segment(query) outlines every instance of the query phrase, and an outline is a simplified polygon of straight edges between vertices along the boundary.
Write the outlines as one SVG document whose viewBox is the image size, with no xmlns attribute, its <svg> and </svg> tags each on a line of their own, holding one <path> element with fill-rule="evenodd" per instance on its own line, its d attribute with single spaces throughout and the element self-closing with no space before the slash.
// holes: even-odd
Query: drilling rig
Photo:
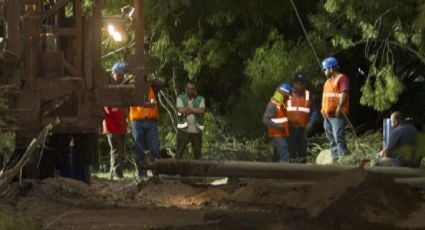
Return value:
<svg viewBox="0 0 425 230">
<path fill-rule="evenodd" d="M 0 34 L 1 38 L 0 87 L 7 88 L 6 96 L 9 108 L 3 112 L 13 116 L 16 124 L 11 129 L 16 135 L 16 155 L 27 146 L 47 124 L 54 124 L 40 160 L 32 161 L 28 167 L 36 169 L 29 173 L 41 179 L 57 173 L 57 163 L 65 160 L 71 143 L 74 155 L 72 161 L 79 161 L 81 170 L 86 172 L 81 179 L 87 181 L 87 171 L 97 154 L 97 146 L 98 128 L 102 118 L 101 107 L 106 106 L 126 107 L 148 103 L 147 98 L 149 87 L 145 77 L 149 65 L 144 51 L 143 0 L 134 0 L 134 22 L 135 45 L 134 52 L 126 57 L 128 71 L 135 79 L 133 83 L 119 86 L 110 84 L 110 75 L 102 66 L 102 32 L 105 26 L 105 21 L 102 17 L 102 0 L 93 0 L 91 11 L 83 15 L 82 0 L 0 0 L 1 13 Z"/>
</svg>

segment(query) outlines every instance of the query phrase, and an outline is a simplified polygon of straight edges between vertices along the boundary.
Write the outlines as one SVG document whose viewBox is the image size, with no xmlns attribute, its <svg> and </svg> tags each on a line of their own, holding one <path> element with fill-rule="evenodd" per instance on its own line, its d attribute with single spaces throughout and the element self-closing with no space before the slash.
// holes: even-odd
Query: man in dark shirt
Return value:
<svg viewBox="0 0 425 230">
<path fill-rule="evenodd" d="M 378 153 L 378 161 L 376 165 L 384 166 L 386 165 L 406 167 L 418 167 L 420 164 L 421 158 L 415 154 L 415 150 L 416 138 L 418 132 L 415 126 L 404 119 L 402 113 L 397 111 L 392 113 L 390 118 L 393 129 L 390 134 L 388 146 Z"/>
</svg>

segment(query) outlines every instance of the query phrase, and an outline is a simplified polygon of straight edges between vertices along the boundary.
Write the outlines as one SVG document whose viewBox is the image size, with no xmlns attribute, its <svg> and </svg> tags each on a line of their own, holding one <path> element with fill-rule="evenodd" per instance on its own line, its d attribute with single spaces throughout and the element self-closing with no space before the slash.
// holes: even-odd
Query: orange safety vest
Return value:
<svg viewBox="0 0 425 230">
<path fill-rule="evenodd" d="M 130 109 L 130 120 L 133 121 L 148 119 L 158 120 L 158 109 L 156 105 L 152 107 L 136 106 L 131 106 Z M 154 103 L 156 103 L 155 95 L 153 90 L 150 87 L 149 94 L 149 102 Z"/>
<path fill-rule="evenodd" d="M 292 125 L 298 126 L 304 128 L 307 126 L 309 120 L 309 116 L 311 111 L 312 101 L 311 103 L 310 92 L 307 90 L 305 90 L 304 94 L 298 97 L 295 92 L 292 92 L 287 102 L 287 114 L 289 121 Z"/>
<path fill-rule="evenodd" d="M 321 110 L 322 114 L 329 115 L 333 116 L 334 115 L 339 103 L 341 97 L 343 92 L 339 89 L 338 83 L 341 78 L 343 75 L 341 74 L 336 77 L 332 78 L 330 78 L 325 82 L 323 90 L 322 103 L 322 108 Z M 342 107 L 342 109 L 345 114 L 347 114 L 349 110 L 349 100 L 348 95 Z"/>
<path fill-rule="evenodd" d="M 276 110 L 276 112 L 274 116 L 271 120 L 275 123 L 280 124 L 284 127 L 284 130 L 279 129 L 271 127 L 268 127 L 268 134 L 269 138 L 284 137 L 290 136 L 289 135 L 289 128 L 288 119 L 286 114 L 286 110 L 284 107 L 284 105 L 276 103 L 275 101 L 271 100 L 270 102 L 275 106 Z"/>
</svg>

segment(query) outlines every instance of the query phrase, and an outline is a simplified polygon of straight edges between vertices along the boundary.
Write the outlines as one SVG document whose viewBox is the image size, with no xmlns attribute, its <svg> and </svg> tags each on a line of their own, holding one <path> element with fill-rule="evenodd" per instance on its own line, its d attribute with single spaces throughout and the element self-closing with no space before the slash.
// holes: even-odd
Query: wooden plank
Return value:
<svg viewBox="0 0 425 230">
<path fill-rule="evenodd" d="M 64 66 L 69 72 L 72 76 L 81 77 L 81 75 L 79 75 L 79 72 L 77 68 L 76 68 L 66 60 L 64 58 L 63 62 Z"/>
<path fill-rule="evenodd" d="M 101 65 L 101 52 L 102 30 L 101 32 L 102 24 L 102 0 L 93 0 L 91 23 L 92 28 L 91 29 L 92 38 L 91 49 L 92 53 L 93 73 L 93 83 L 94 88 L 100 88 L 104 87 L 107 83 L 108 78 L 105 76 L 105 72 Z"/>
<path fill-rule="evenodd" d="M 20 21 L 20 11 L 21 5 L 20 1 L 13 2 L 8 0 L 6 3 L 5 11 L 7 31 L 7 35 L 6 37 L 15 39 L 8 39 L 5 50 L 5 56 L 8 62 L 8 65 L 3 67 L 2 71 L 5 76 L 10 76 L 7 83 L 15 86 L 20 88 L 21 80 L 21 68 L 18 68 L 19 61 L 22 59 L 22 54 L 24 49 L 24 45 L 22 42 L 22 37 L 20 33 L 19 25 Z"/>
<path fill-rule="evenodd" d="M 134 0 L 135 14 L 135 36 L 136 64 L 134 73 L 135 77 L 135 83 L 136 89 L 135 93 L 134 104 L 139 104 L 144 105 L 142 104 L 148 103 L 148 99 L 149 85 L 146 80 L 146 72 L 143 65 L 145 57 L 144 54 L 145 53 L 144 48 L 144 12 L 143 14 L 144 6 L 144 0 Z"/>
<path fill-rule="evenodd" d="M 52 30 L 53 34 L 57 37 L 62 36 L 77 36 L 77 29 L 75 28 L 53 28 Z"/>
<path fill-rule="evenodd" d="M 83 43 L 82 38 L 83 34 L 82 15 L 81 0 L 75 0 L 74 3 L 74 16 L 75 24 L 76 36 L 74 41 L 75 51 L 73 59 L 73 63 L 75 68 L 76 68 L 78 76 L 82 76 L 83 74 L 83 68 L 82 70 L 83 62 L 83 53 L 82 55 Z"/>
<path fill-rule="evenodd" d="M 92 43 L 93 41 L 92 36 L 91 23 L 91 19 L 90 17 L 86 19 L 83 25 L 83 36 L 84 34 L 83 45 L 84 49 L 83 50 L 83 61 L 84 59 L 83 66 L 83 77 L 85 78 L 86 84 L 86 89 L 90 90 L 93 89 L 94 84 L 93 79 L 93 71 L 92 50 Z"/>
</svg>

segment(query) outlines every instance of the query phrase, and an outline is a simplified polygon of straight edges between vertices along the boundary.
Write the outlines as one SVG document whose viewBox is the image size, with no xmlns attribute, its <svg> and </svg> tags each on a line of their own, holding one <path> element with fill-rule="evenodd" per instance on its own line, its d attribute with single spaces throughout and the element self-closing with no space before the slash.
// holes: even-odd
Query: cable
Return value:
<svg viewBox="0 0 425 230">
<path fill-rule="evenodd" d="M 296 6 L 293 0 L 289 0 L 293 7 L 296 14 L 298 20 L 306 38 L 311 48 L 313 53 L 314 53 L 316 60 L 320 68 L 321 64 L 321 63 L 316 51 L 310 39 L 304 26 L 301 18 L 299 14 Z"/>
</svg>

